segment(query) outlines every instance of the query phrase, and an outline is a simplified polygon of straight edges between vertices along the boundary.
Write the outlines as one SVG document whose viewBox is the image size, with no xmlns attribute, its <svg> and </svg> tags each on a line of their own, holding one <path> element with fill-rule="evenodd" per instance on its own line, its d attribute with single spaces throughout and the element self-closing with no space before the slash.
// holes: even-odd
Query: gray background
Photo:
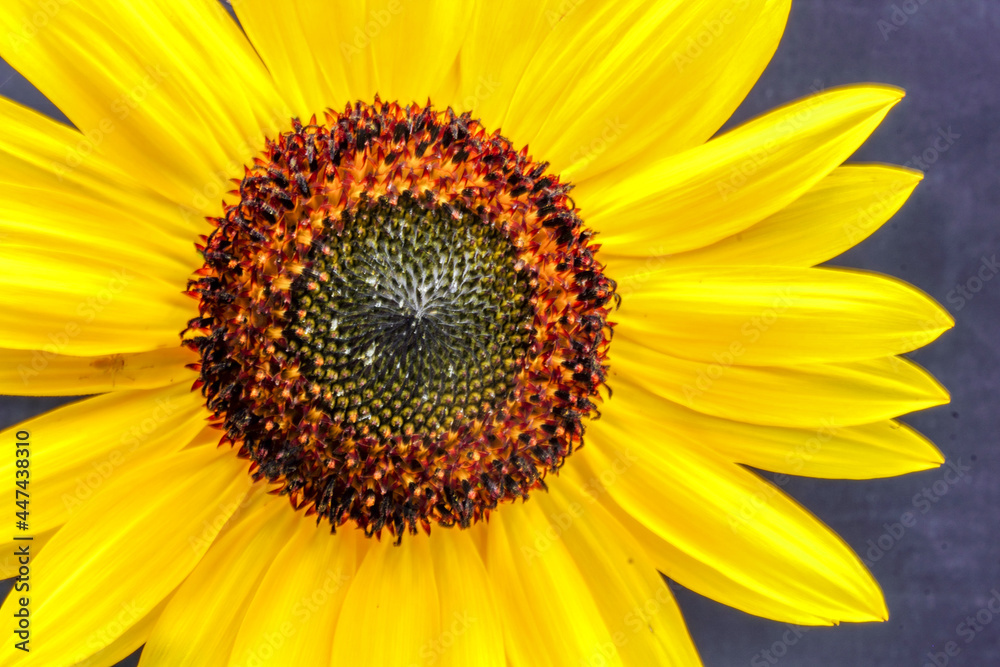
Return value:
<svg viewBox="0 0 1000 667">
<path fill-rule="evenodd" d="M 859 152 L 856 159 L 904 164 L 924 154 L 926 179 L 899 214 L 865 243 L 831 263 L 891 273 L 917 285 L 947 306 L 958 321 L 954 330 L 912 358 L 932 371 L 952 391 L 953 404 L 916 414 L 904 419 L 935 441 L 951 462 L 970 468 L 956 485 L 946 483 L 942 469 L 887 480 L 840 481 L 793 478 L 783 487 L 836 530 L 863 556 L 905 512 L 914 512 L 918 522 L 897 538 L 882 538 L 891 545 L 870 567 L 884 589 L 891 615 L 889 622 L 791 631 L 785 625 L 747 615 L 673 586 L 696 643 L 708 667 L 780 665 L 786 666 L 949 665 L 976 667 L 1000 664 L 1000 618 L 985 607 L 1000 587 L 998 453 L 995 396 L 1000 375 L 996 337 L 1000 316 L 1000 279 L 976 284 L 984 260 L 1000 252 L 997 206 L 1000 165 L 1000 52 L 995 46 L 1000 28 L 1000 4 L 994 0 L 962 1 L 795 0 L 789 25 L 776 57 L 733 120 L 744 120 L 821 87 L 861 81 L 886 82 L 906 88 L 908 96 Z M 63 119 L 51 104 L 0 60 L 0 93 Z M 7 426 L 60 403 L 59 399 L 1 398 L 0 426 Z M 940 130 L 959 135 L 948 150 L 937 154 L 932 146 Z M 923 514 L 913 502 L 926 488 L 935 500 Z M 981 289 L 961 305 L 955 297 L 958 286 Z M 991 622 L 965 630 L 959 625 L 977 614 Z M 949 641 L 959 650 L 954 657 L 942 653 Z M 120 664 L 137 665 L 137 655 Z"/>
</svg>

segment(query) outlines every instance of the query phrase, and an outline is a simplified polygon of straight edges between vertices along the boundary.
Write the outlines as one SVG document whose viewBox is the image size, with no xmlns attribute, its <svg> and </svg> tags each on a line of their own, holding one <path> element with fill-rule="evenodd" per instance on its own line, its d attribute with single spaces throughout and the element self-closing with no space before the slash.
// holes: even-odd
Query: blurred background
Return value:
<svg viewBox="0 0 1000 667">
<path fill-rule="evenodd" d="M 782 487 L 838 532 L 866 560 L 884 590 L 891 616 L 887 623 L 820 628 L 799 628 L 753 617 L 673 585 L 691 632 L 707 666 L 978 666 L 1000 665 L 1000 616 L 989 609 L 1000 609 L 1000 461 L 996 395 L 1000 381 L 1000 266 L 1000 209 L 1000 4 L 994 0 L 794 0 L 788 30 L 774 59 L 729 126 L 822 88 L 868 80 L 898 85 L 909 93 L 853 159 L 903 164 L 925 171 L 926 178 L 896 217 L 857 248 L 829 263 L 893 274 L 921 288 L 944 305 L 956 319 L 956 328 L 911 358 L 930 370 L 952 393 L 953 403 L 903 418 L 939 445 L 949 461 L 940 469 L 886 480 L 848 481 L 791 478 Z M 17 73 L 0 60 L 0 93 L 65 121 L 65 117 Z M 63 403 L 63 399 L 0 398 L 0 429 Z M 909 512 L 916 520 L 900 530 L 902 515 Z M 137 654 L 120 665 L 137 665 Z"/>
</svg>

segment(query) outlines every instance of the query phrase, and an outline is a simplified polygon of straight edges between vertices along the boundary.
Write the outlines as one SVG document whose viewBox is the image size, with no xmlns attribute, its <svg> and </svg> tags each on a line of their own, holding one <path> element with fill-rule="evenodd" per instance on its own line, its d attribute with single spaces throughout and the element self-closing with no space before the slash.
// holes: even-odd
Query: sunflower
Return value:
<svg viewBox="0 0 1000 667">
<path fill-rule="evenodd" d="M 10 633 L 0 648 L 0 665 L 112 665 L 143 645 L 142 667 L 301 665 L 698 665 L 698 656 L 663 576 L 737 609 L 779 621 L 815 625 L 887 619 L 880 588 L 850 548 L 812 515 L 747 467 L 819 478 L 871 478 L 927 469 L 943 462 L 934 445 L 893 418 L 949 400 L 932 376 L 900 356 L 935 339 L 953 320 L 928 296 L 892 278 L 846 269 L 814 268 L 869 236 L 903 204 L 921 176 L 901 167 L 844 163 L 903 95 L 895 88 L 866 84 L 818 92 L 715 137 L 773 55 L 788 15 L 788 0 L 459 2 L 451 0 L 233 2 L 239 25 L 214 0 L 8 0 L 0 13 L 1 55 L 64 111 L 76 128 L 0 100 L 4 318 L 0 334 L 0 390 L 30 397 L 93 395 L 6 430 L 2 479 L 17 487 L 18 519 L 4 548 L 3 576 L 18 578 L 1 611 Z"/>
</svg>

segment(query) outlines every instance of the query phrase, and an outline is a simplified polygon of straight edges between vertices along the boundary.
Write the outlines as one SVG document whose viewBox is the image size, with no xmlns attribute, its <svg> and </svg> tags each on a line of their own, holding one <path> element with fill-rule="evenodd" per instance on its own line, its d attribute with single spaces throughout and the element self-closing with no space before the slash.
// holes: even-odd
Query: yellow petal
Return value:
<svg viewBox="0 0 1000 667">
<path fill-rule="evenodd" d="M 192 383 L 197 375 L 184 366 L 198 361 L 198 355 L 187 348 L 176 346 L 147 352 L 128 354 L 113 354 L 94 357 L 64 356 L 48 349 L 32 350 L 14 350 L 0 349 L 0 394 L 30 396 L 78 396 L 105 392 L 157 388 L 181 382 Z"/>
<path fill-rule="evenodd" d="M 384 100 L 397 100 L 402 104 L 425 103 L 429 96 L 432 102 L 450 99 L 458 83 L 456 76 L 459 50 L 465 40 L 476 3 L 450 0 L 400 0 L 395 3 L 387 3 L 380 18 L 372 3 L 365 29 L 372 33 L 369 44 L 360 48 L 361 54 L 351 54 L 359 58 L 369 57 L 373 78 L 373 88 Z M 384 25 L 381 30 L 375 30 L 371 21 Z"/>
<path fill-rule="evenodd" d="M 7 347 L 45 350 L 47 361 L 53 354 L 108 354 L 177 344 L 177 326 L 193 315 L 193 301 L 180 297 L 191 271 L 199 264 L 194 244 L 199 226 L 187 222 L 176 207 L 119 170 L 112 162 L 96 154 L 79 132 L 4 100 L 0 100 L 0 116 L 8 130 L 0 140 L 0 237 L 4 237 L 0 253 L 0 284 L 13 293 L 2 338 Z M 116 322 L 122 332 L 132 333 L 127 344 L 115 347 Z"/>
<path fill-rule="evenodd" d="M 904 168 L 882 165 L 846 165 L 836 169 L 787 207 L 737 234 L 706 247 L 651 261 L 645 259 L 639 267 L 635 258 L 615 259 L 616 270 L 625 275 L 635 273 L 642 268 L 672 270 L 676 267 L 732 264 L 807 267 L 817 265 L 838 255 L 862 241 L 882 226 L 903 205 L 922 178 L 922 174 Z"/>
<path fill-rule="evenodd" d="M 28 654 L 14 648 L 16 638 L 11 631 L 0 647 L 0 665 L 63 667 L 73 664 L 79 646 L 87 645 L 96 651 L 111 643 L 161 602 L 191 572 L 251 487 L 245 461 L 238 460 L 231 450 L 203 447 L 183 451 L 115 478 L 51 539 L 32 565 L 32 628 L 36 637 L 45 637 Z M 0 611 L 8 619 L 14 613 L 18 599 L 11 595 Z M 120 617 L 121 621 L 110 627 L 107 620 Z"/>
<path fill-rule="evenodd" d="M 30 254 L 34 261 L 41 263 L 52 250 L 64 251 L 81 260 L 92 262 L 109 262 L 167 283 L 176 293 L 183 290 L 192 271 L 201 265 L 194 244 L 196 236 L 193 232 L 182 240 L 162 232 L 159 227 L 138 223 L 138 219 L 126 209 L 120 208 L 113 203 L 100 203 L 84 197 L 71 196 L 57 190 L 48 190 L 36 183 L 0 184 L 0 238 L 4 239 L 4 253 L 20 255 Z"/>
<path fill-rule="evenodd" d="M 600 660 L 603 665 L 623 665 L 622 660 L 587 581 L 575 563 L 567 545 L 558 539 L 559 530 L 542 511 L 538 503 L 528 499 L 525 503 L 509 504 L 491 515 L 489 527 L 488 566 L 504 628 L 508 664 L 512 667 L 547 665 L 558 667 L 588 664 Z"/>
<path fill-rule="evenodd" d="M 846 479 L 869 479 L 894 476 L 938 467 L 946 460 L 932 442 L 910 427 L 893 419 L 871 424 L 840 428 L 833 426 L 812 431 L 747 425 L 726 421 L 725 426 L 734 425 L 761 430 L 761 437 L 753 440 L 732 438 L 720 439 L 714 448 L 733 461 L 776 472 L 812 477 Z"/>
<path fill-rule="evenodd" d="M 602 415 L 628 423 L 634 416 L 649 415 L 656 420 L 659 430 L 679 443 L 696 442 L 699 446 L 713 449 L 729 461 L 781 473 L 823 478 L 866 479 L 893 476 L 938 467 L 945 459 L 931 442 L 909 427 L 893 420 L 844 427 L 833 422 L 812 429 L 765 426 L 709 416 L 658 397 L 631 382 L 620 380 L 614 384 L 614 397 L 602 407 Z"/>
<path fill-rule="evenodd" d="M 364 660 L 361 664 L 370 666 L 419 664 L 425 652 L 441 639 L 439 598 L 428 541 L 420 536 L 406 536 L 401 547 L 394 546 L 390 537 L 383 534 L 383 541 L 370 544 L 356 576 L 351 584 L 336 627 L 331 665 L 358 664 L 359 657 Z"/>
<path fill-rule="evenodd" d="M 898 89 L 871 85 L 833 89 L 782 107 L 693 149 L 663 159 L 626 177 L 612 173 L 584 181 L 573 194 L 589 224 L 600 230 L 604 251 L 613 255 L 638 256 L 663 255 L 705 246 L 737 233 L 784 208 L 815 185 L 855 151 L 903 94 Z"/>
<path fill-rule="evenodd" d="M 29 432 L 31 467 L 31 534 L 42 533 L 59 526 L 80 513 L 111 482 L 151 462 L 162 461 L 188 443 L 204 426 L 205 415 L 202 396 L 191 392 L 182 384 L 163 389 L 107 394 L 84 400 L 62 407 L 7 429 L 0 436 L 13 442 L 18 431 Z M 0 474 L 15 479 L 16 457 L 0 462 Z"/>
<path fill-rule="evenodd" d="M 560 476 L 549 483 L 550 493 L 536 493 L 531 500 L 538 502 L 568 549 L 595 599 L 624 665 L 675 665 L 679 667 L 696 667 L 701 662 L 672 594 L 663 579 L 636 540 L 599 502 L 594 489 L 581 486 L 570 476 Z"/>
<path fill-rule="evenodd" d="M 788 365 L 862 360 L 907 352 L 931 342 L 955 323 L 952 316 L 932 299 L 915 288 L 893 278 L 851 270 L 752 266 L 744 267 L 693 267 L 655 272 L 641 288 L 622 292 L 622 308 L 615 316 L 621 327 L 615 332 L 651 349 L 697 361 L 716 362 L 724 358 L 738 365 Z"/>
<path fill-rule="evenodd" d="M 290 115 L 249 43 L 219 3 L 202 0 L 177 0 L 167 3 L 108 0 L 98 3 L 59 3 L 48 13 L 33 0 L 10 0 L 0 15 L 0 30 L 9 37 L 0 46 L 0 55 L 52 100 L 90 140 L 93 150 L 110 157 L 148 185 L 186 207 L 217 215 L 222 194 L 231 187 L 227 179 L 242 176 L 241 166 L 263 149 L 264 133 L 286 126 Z M 45 28 L 35 29 L 40 16 L 44 16 Z"/>
<path fill-rule="evenodd" d="M 564 0 L 511 0 L 503 2 L 476 2 L 475 13 L 466 30 L 468 37 L 461 51 L 460 58 L 462 72 L 461 87 L 456 97 L 461 109 L 472 113 L 473 117 L 481 119 L 490 131 L 501 128 L 507 136 L 520 145 L 527 143 L 537 129 L 517 122 L 517 127 L 507 123 L 508 110 L 514 95 L 523 78 L 525 71 L 544 43 L 550 38 L 564 46 L 571 37 L 566 24 L 558 21 L 566 6 Z M 590 13 L 593 8 L 588 4 L 574 8 L 581 13 Z M 510 134 L 511 129 L 520 132 L 523 136 Z M 539 155 L 540 159 L 549 160 L 550 156 Z"/>
<path fill-rule="evenodd" d="M 332 650 L 333 632 L 349 587 L 355 575 L 357 554 L 357 533 L 346 528 L 333 535 L 325 522 L 317 526 L 312 519 L 299 518 L 296 531 L 273 560 L 248 605 L 228 663 L 232 667 L 283 667 L 287 665 L 327 665 Z"/>
<path fill-rule="evenodd" d="M 343 1 L 331 2 L 312 0 L 277 5 L 259 0 L 238 0 L 233 3 L 241 22 L 296 114 L 307 118 L 328 108 L 342 109 L 346 103 L 359 100 L 371 102 L 377 93 L 385 101 L 393 100 L 405 105 L 413 102 L 424 103 L 429 99 L 443 108 L 457 84 L 454 71 L 459 51 L 467 33 L 475 3 L 446 0 L 389 0 L 367 4 Z"/>
<path fill-rule="evenodd" d="M 661 437 L 655 421 L 649 418 L 622 423 L 618 420 L 603 419 L 590 423 L 587 434 L 595 446 L 586 459 L 595 472 L 615 471 L 612 483 L 599 489 L 664 543 L 650 552 L 663 572 L 688 588 L 739 609 L 778 620 L 814 624 L 885 619 L 887 614 L 879 587 L 858 558 L 839 537 L 775 487 L 707 449 L 699 449 L 695 443 L 683 447 L 673 446 L 674 439 Z M 623 470 L 614 468 L 616 459 L 630 462 Z"/>
<path fill-rule="evenodd" d="M 180 333 L 197 313 L 196 302 L 182 293 L 186 284 L 164 281 L 143 272 L 141 265 L 111 259 L 103 260 L 79 256 L 71 252 L 38 249 L 8 248 L 0 246 L 0 290 L 6 294 L 4 324 L 0 331 L 0 347 L 25 350 L 46 349 L 57 354 L 76 356 L 101 356 L 119 353 L 137 352 L 178 346 Z"/>
<path fill-rule="evenodd" d="M 373 36 L 368 47 L 361 50 L 370 52 L 373 83 L 376 92 L 387 100 L 397 100 L 402 104 L 419 102 L 448 100 L 458 85 L 457 76 L 458 54 L 466 37 L 476 3 L 447 0 L 401 0 L 387 5 L 383 13 L 389 13 L 383 29 Z M 379 20 L 374 9 L 370 13 L 377 24 Z"/>
<path fill-rule="evenodd" d="M 193 253 L 194 235 L 203 222 L 141 183 L 132 173 L 96 151 L 96 135 L 89 137 L 36 111 L 0 97 L 0 121 L 5 129 L 0 138 L 0 196 L 6 197 L 0 212 L 0 225 L 16 225 L 17 232 L 0 230 L 9 234 L 5 244 L 67 235 L 76 241 L 102 239 L 109 246 L 132 247 L 139 251 L 154 249 L 159 256 L 149 260 L 180 259 L 185 263 Z"/>
<path fill-rule="evenodd" d="M 155 608 L 144 616 L 108 645 L 90 655 L 85 655 L 89 652 L 87 647 L 81 646 L 78 652 L 79 660 L 73 663 L 74 667 L 109 667 L 113 665 L 117 665 L 131 655 L 147 641 L 155 624 L 172 597 L 172 592 Z M 115 618 L 108 621 L 109 627 L 113 627 L 119 620 Z M 122 614 L 126 615 L 130 614 L 132 610 L 123 610 Z"/>
<path fill-rule="evenodd" d="M 423 664 L 439 664 L 445 667 L 504 667 L 506 663 L 502 627 L 498 609 L 487 571 L 476 545 L 465 530 L 434 527 L 429 539 L 440 606 L 440 640 L 427 646 L 419 657 Z"/>
<path fill-rule="evenodd" d="M 0 553 L 4 554 L 0 559 L 0 581 L 17 576 L 23 572 L 21 568 L 27 565 L 27 573 L 30 577 L 30 563 L 21 562 L 22 556 L 18 556 L 19 549 L 27 545 L 34 558 L 51 539 L 58 529 L 54 528 L 44 532 L 32 531 L 6 539 L 0 543 Z M 27 490 L 30 494 L 30 482 Z M 29 512 L 31 506 L 29 502 Z"/>
<path fill-rule="evenodd" d="M 614 3 L 502 3 L 503 7 L 483 11 L 490 14 L 472 37 L 470 47 L 479 51 L 462 58 L 466 85 L 476 85 L 477 78 L 498 82 L 497 105 L 507 103 L 506 96 L 513 95 L 503 129 L 518 143 L 529 143 L 539 158 L 552 162 L 556 171 L 576 182 L 621 166 L 617 179 L 662 157 L 700 144 L 709 138 L 735 110 L 774 53 L 783 30 L 790 4 L 785 0 L 747 3 L 741 0 L 684 1 L 631 0 Z"/>
<path fill-rule="evenodd" d="M 159 667 L 183 665 L 193 667 L 216 667 L 227 664 L 247 607 L 262 577 L 303 518 L 294 511 L 286 498 L 262 495 L 212 546 L 185 581 L 180 585 L 154 627 L 142 654 L 140 665 L 144 667 Z M 279 628 L 270 628 L 271 632 L 280 632 Z"/>
<path fill-rule="evenodd" d="M 322 0 L 301 0 L 281 4 L 265 0 L 235 0 L 232 4 L 245 31 L 274 78 L 274 83 L 294 115 L 306 119 L 331 107 L 339 111 L 346 103 L 360 100 L 370 101 L 374 92 L 367 48 L 370 38 L 366 30 L 366 22 L 371 18 L 364 3 Z M 372 14 L 385 19 L 385 14 L 395 17 L 389 10 L 387 1 L 384 7 L 372 8 Z M 381 24 L 376 20 L 374 24 L 381 32 Z"/>
<path fill-rule="evenodd" d="M 784 367 L 756 367 L 732 365 L 728 357 L 712 362 L 691 361 L 651 351 L 622 337 L 613 345 L 609 385 L 617 375 L 635 381 L 654 394 L 706 414 L 756 424 L 803 428 L 858 425 L 874 422 L 949 402 L 948 393 L 932 376 L 912 362 L 896 357 L 830 364 L 800 364 Z"/>
</svg>

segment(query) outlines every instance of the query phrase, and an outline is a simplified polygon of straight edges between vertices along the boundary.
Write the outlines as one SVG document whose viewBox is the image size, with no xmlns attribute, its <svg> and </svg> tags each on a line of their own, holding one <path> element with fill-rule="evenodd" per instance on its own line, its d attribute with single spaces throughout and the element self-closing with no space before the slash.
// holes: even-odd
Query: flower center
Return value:
<svg viewBox="0 0 1000 667">
<path fill-rule="evenodd" d="M 354 429 L 388 438 L 423 431 L 437 437 L 458 420 L 488 412 L 513 389 L 518 360 L 523 358 L 531 336 L 530 273 L 516 268 L 517 257 L 511 245 L 493 225 L 484 225 L 469 213 L 454 215 L 435 206 L 425 207 L 405 193 L 396 204 L 361 202 L 355 211 L 345 215 L 338 231 L 328 230 L 309 254 L 310 271 L 293 282 L 289 346 L 301 358 L 304 373 L 322 387 L 328 415 L 335 421 L 354 424 Z"/>
<path fill-rule="evenodd" d="M 415 105 L 376 102 L 356 103 L 305 126 L 296 120 L 246 169 L 236 204 L 228 205 L 201 249 L 206 262 L 188 288 L 201 312 L 184 333 L 185 343 L 201 353 L 199 384 L 214 418 L 241 455 L 252 460 L 252 475 L 278 485 L 296 507 L 338 526 L 352 522 L 371 536 L 387 529 L 397 538 L 438 525 L 467 527 L 503 502 L 526 497 L 583 442 L 584 420 L 596 414 L 612 327 L 608 320 L 616 284 L 605 276 L 565 185 L 496 132 L 490 134 L 472 117 Z"/>
</svg>

